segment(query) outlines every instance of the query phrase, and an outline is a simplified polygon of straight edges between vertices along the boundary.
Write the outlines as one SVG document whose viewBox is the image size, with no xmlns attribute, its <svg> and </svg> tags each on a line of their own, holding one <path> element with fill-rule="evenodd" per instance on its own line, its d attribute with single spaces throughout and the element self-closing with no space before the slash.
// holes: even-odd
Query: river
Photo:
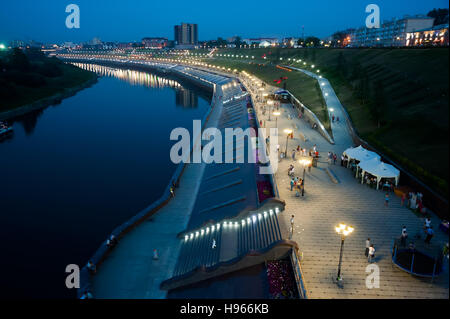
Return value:
<svg viewBox="0 0 450 319">
<path fill-rule="evenodd" d="M 192 128 L 192 119 L 202 119 L 209 107 L 211 95 L 181 80 L 165 78 L 150 73 L 78 63 L 79 67 L 95 71 L 100 75 L 98 83 L 55 105 L 10 120 L 14 130 L 13 137 L 0 141 L 0 237 L 2 251 L 0 270 L 0 296 L 39 298 L 75 298 L 76 292 L 65 287 L 65 267 L 69 264 L 77 264 L 81 267 L 113 229 L 153 202 L 161 195 L 176 167 L 169 159 L 170 146 L 175 142 L 169 139 L 170 131 L 176 127 Z"/>
</svg>

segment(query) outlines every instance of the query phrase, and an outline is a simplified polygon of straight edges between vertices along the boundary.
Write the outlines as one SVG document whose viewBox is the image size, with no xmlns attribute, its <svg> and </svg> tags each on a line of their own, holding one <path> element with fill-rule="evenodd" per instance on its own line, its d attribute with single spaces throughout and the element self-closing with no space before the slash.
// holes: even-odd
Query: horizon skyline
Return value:
<svg viewBox="0 0 450 319">
<path fill-rule="evenodd" d="M 199 41 L 215 40 L 219 37 L 225 39 L 235 36 L 247 38 L 274 37 L 278 38 L 302 36 L 302 26 L 304 26 L 304 36 L 315 36 L 322 39 L 336 32 L 350 28 L 357 28 L 363 26 L 366 17 L 365 8 L 370 2 L 359 0 L 354 0 L 349 3 L 340 4 L 329 1 L 326 6 L 328 10 L 324 11 L 324 7 L 317 4 L 306 3 L 295 3 L 291 5 L 294 11 L 304 6 L 300 12 L 297 20 L 284 23 L 285 14 L 271 16 L 271 23 L 267 23 L 265 9 L 273 10 L 265 5 L 270 1 L 263 0 L 255 15 L 250 15 L 244 10 L 245 14 L 237 18 L 250 22 L 245 25 L 245 32 L 241 31 L 239 24 L 231 17 L 223 17 L 231 21 L 215 28 L 217 19 L 206 17 L 196 8 L 189 18 L 180 15 L 178 11 L 189 12 L 194 6 L 181 10 L 174 11 L 170 16 L 158 15 L 165 10 L 165 4 L 149 4 L 138 0 L 134 0 L 135 6 L 121 6 L 118 0 L 114 0 L 107 3 L 103 0 L 92 3 L 82 0 L 76 1 L 80 8 L 80 29 L 69 29 L 64 26 L 65 20 L 69 13 L 65 13 L 65 7 L 70 3 L 65 3 L 48 0 L 40 6 L 42 10 L 35 10 L 35 4 L 30 0 L 25 0 L 20 3 L 8 3 L 0 14 L 0 30 L 4 30 L 0 36 L 0 42 L 17 40 L 50 43 L 73 42 L 77 43 L 90 41 L 94 38 L 98 38 L 105 42 L 133 42 L 140 41 L 146 37 L 163 37 L 173 40 L 173 26 L 181 22 L 196 23 L 199 29 Z M 380 22 L 394 18 L 401 18 L 406 15 L 426 14 L 435 8 L 448 8 L 448 2 L 441 0 L 430 0 L 425 4 L 417 2 L 413 3 L 403 0 L 394 3 L 384 0 L 377 3 L 380 8 Z M 24 17 L 22 25 L 15 25 L 17 18 L 15 13 L 20 11 Z M 324 19 L 313 19 L 315 11 L 321 11 Z M 149 11 L 151 17 L 142 16 L 148 12 L 144 8 L 155 8 Z M 177 1 L 179 7 L 185 5 L 185 2 Z M 335 18 L 345 14 L 346 19 L 339 19 Z M 249 5 L 239 3 L 240 8 Z M 226 15 L 227 11 L 221 11 L 220 15 Z M 121 22 L 111 21 L 110 17 Z M 278 20 L 284 22 L 278 25 Z M 156 16 L 151 16 L 156 11 Z M 238 2 L 232 0 L 228 2 Z"/>
</svg>

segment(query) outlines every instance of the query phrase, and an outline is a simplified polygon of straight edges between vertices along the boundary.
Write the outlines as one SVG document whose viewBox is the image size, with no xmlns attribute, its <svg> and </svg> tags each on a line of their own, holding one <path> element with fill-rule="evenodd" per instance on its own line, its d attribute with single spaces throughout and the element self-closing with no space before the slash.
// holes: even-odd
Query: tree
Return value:
<svg viewBox="0 0 450 319">
<path fill-rule="evenodd" d="M 216 42 L 218 46 L 225 46 L 227 45 L 227 41 L 220 37 L 218 37 Z"/>
<path fill-rule="evenodd" d="M 14 48 L 12 51 L 11 55 L 9 57 L 9 63 L 8 63 L 11 68 L 14 69 L 21 71 L 26 71 L 30 69 L 30 63 L 27 56 L 24 54 L 22 50 L 18 48 Z"/>
<path fill-rule="evenodd" d="M 427 16 L 430 17 L 435 18 L 433 25 L 434 26 L 442 24 L 448 24 L 449 22 L 449 9 L 434 9 L 429 12 L 428 12 Z"/>
<path fill-rule="evenodd" d="M 310 36 L 311 37 L 307 37 L 305 41 L 306 46 L 313 47 L 317 47 L 320 43 L 320 39 L 316 37 Z"/>
<path fill-rule="evenodd" d="M 337 31 L 339 32 L 335 32 L 332 36 L 332 46 L 335 47 L 342 47 L 344 43 L 345 38 L 347 37 L 347 33 L 342 31 Z"/>
<path fill-rule="evenodd" d="M 234 43 L 236 46 L 236 48 L 240 48 L 239 47 L 243 42 L 242 43 L 241 38 L 240 36 L 236 36 L 236 38 L 234 42 Z"/>
</svg>

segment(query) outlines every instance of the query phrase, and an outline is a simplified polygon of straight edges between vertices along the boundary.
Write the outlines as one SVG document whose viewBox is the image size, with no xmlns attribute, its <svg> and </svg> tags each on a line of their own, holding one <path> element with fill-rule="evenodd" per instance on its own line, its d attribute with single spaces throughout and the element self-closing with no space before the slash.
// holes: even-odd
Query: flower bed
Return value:
<svg viewBox="0 0 450 319">
<path fill-rule="evenodd" d="M 267 262 L 267 273 L 269 284 L 269 291 L 272 298 L 277 299 L 296 299 L 298 295 L 294 280 L 294 276 L 289 262 L 285 260 L 276 260 Z"/>
</svg>

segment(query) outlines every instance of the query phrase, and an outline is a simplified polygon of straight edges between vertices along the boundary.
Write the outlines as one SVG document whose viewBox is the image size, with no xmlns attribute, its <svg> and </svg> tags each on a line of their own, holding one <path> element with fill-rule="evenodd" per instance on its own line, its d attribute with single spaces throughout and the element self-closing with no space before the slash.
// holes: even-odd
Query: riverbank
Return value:
<svg viewBox="0 0 450 319">
<path fill-rule="evenodd" d="M 7 119 L 46 107 L 47 106 L 60 103 L 62 99 L 73 95 L 77 92 L 95 83 L 98 76 L 94 73 L 63 62 L 55 57 L 47 57 L 40 51 L 33 48 L 23 50 L 16 48 L 0 53 L 0 119 Z"/>
<path fill-rule="evenodd" d="M 7 120 L 19 116 L 26 114 L 33 111 L 45 108 L 51 105 L 59 104 L 64 99 L 73 96 L 80 91 L 93 85 L 98 82 L 98 76 L 94 73 L 92 73 L 92 77 L 84 83 L 71 88 L 66 88 L 63 92 L 57 93 L 51 96 L 40 99 L 35 102 L 17 107 L 8 111 L 0 112 L 0 120 Z"/>
</svg>

